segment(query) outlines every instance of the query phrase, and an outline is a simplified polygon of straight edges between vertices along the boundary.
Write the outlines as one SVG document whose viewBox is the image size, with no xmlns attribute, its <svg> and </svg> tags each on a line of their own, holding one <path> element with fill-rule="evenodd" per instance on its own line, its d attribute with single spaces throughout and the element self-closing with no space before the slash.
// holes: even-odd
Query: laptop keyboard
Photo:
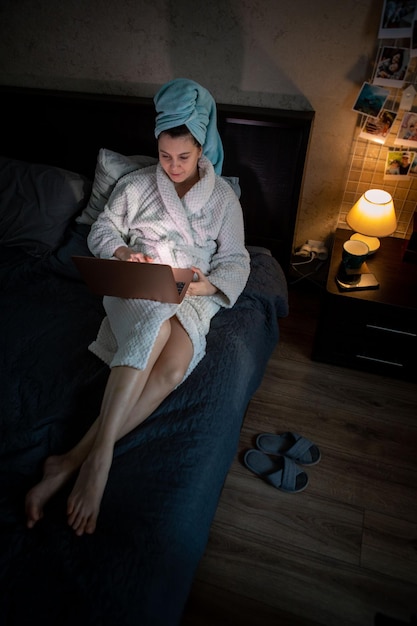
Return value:
<svg viewBox="0 0 417 626">
<path fill-rule="evenodd" d="M 185 283 L 183 282 L 177 282 L 176 284 L 178 292 L 179 296 L 180 295 L 184 287 Z"/>
</svg>

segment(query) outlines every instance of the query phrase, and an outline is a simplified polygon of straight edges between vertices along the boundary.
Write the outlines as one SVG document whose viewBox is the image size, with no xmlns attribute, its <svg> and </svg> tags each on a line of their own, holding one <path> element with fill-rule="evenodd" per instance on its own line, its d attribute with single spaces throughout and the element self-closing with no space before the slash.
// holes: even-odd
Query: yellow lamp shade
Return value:
<svg viewBox="0 0 417 626">
<path fill-rule="evenodd" d="M 392 197 L 388 192 L 378 189 L 372 189 L 365 192 L 354 205 L 347 215 L 346 220 L 347 224 L 355 231 L 364 235 L 374 237 L 383 237 L 391 235 L 395 230 L 397 226 L 397 222 Z"/>
</svg>

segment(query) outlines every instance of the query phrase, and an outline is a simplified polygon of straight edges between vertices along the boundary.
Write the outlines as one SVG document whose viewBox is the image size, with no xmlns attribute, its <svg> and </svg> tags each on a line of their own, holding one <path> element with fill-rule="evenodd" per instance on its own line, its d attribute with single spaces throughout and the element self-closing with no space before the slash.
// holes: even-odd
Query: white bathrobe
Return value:
<svg viewBox="0 0 417 626">
<path fill-rule="evenodd" d="M 242 210 L 237 197 L 228 182 L 216 175 L 210 161 L 204 156 L 199 160 L 200 180 L 180 200 L 172 182 L 159 164 L 127 174 L 117 184 L 103 212 L 92 226 L 88 241 L 92 254 L 102 258 L 111 258 L 118 247 L 126 245 L 149 256 L 156 262 L 182 268 L 198 267 L 219 290 L 214 296 L 186 296 L 180 305 L 145 300 L 105 297 L 103 303 L 107 315 L 103 321 L 96 340 L 90 345 L 90 350 L 111 367 L 125 365 L 144 370 L 163 321 L 176 315 L 190 337 L 194 351 L 186 376 L 190 373 L 205 354 L 206 338 L 212 318 L 221 306 L 232 307 L 246 284 L 250 269 L 248 252 L 244 246 L 244 236 Z"/>
</svg>

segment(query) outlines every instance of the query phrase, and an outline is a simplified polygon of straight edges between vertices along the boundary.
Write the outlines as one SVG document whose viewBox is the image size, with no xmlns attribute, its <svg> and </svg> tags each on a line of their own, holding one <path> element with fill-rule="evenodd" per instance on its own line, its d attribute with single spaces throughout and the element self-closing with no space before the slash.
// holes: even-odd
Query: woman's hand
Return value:
<svg viewBox="0 0 417 626">
<path fill-rule="evenodd" d="M 197 276 L 197 279 L 190 283 L 187 291 L 187 295 L 193 296 L 210 295 L 214 295 L 218 290 L 208 279 L 199 268 L 193 267 L 191 268 Z"/>
<path fill-rule="evenodd" d="M 126 246 L 122 246 L 116 249 L 113 256 L 119 260 L 132 262 L 149 263 L 153 262 L 152 258 L 140 252 L 136 252 L 130 248 Z"/>
</svg>

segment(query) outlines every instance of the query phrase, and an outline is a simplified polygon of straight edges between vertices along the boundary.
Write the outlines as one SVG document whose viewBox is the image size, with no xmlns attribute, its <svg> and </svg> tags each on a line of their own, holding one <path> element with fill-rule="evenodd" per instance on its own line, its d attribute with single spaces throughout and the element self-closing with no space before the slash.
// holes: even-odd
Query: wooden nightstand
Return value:
<svg viewBox="0 0 417 626">
<path fill-rule="evenodd" d="M 341 261 L 343 243 L 352 234 L 350 230 L 337 229 L 335 237 L 326 288 L 322 298 L 320 314 L 312 356 L 314 360 L 365 370 L 410 381 L 417 382 L 416 366 L 417 362 L 417 264 L 402 261 L 405 241 L 397 238 L 382 238 L 379 250 L 368 258 L 367 264 L 370 271 L 375 274 L 380 284 L 379 288 L 375 290 L 340 292 L 335 280 Z"/>
</svg>

